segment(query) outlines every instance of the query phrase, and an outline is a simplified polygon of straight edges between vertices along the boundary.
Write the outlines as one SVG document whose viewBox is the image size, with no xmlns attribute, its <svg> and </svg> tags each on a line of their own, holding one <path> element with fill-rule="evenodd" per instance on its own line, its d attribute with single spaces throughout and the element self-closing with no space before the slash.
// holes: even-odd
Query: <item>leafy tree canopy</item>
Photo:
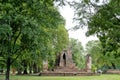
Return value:
<svg viewBox="0 0 120 80">
<path fill-rule="evenodd" d="M 116 49 L 120 46 L 119 43 L 120 43 L 119 36 L 120 36 L 119 31 L 120 27 L 118 26 L 120 26 L 119 22 L 120 18 L 119 19 L 120 13 L 120 8 L 119 10 L 120 5 L 120 1 L 119 0 L 113 1 L 115 0 L 108 0 L 104 1 L 104 0 L 103 1 L 97 0 L 94 1 L 90 0 L 82 0 L 79 2 L 75 2 L 73 3 L 77 5 L 73 6 L 75 7 L 77 16 L 75 19 L 79 22 L 79 25 L 83 26 L 87 25 L 88 27 L 88 32 L 86 34 L 87 36 L 91 35 L 96 34 L 97 36 L 100 40 L 100 41 L 104 43 L 103 46 L 109 45 L 109 52 L 111 49 L 111 51 Z"/>
<path fill-rule="evenodd" d="M 83 69 L 85 66 L 85 59 L 84 50 L 82 45 L 81 42 L 80 42 L 76 39 L 71 38 L 70 40 L 70 44 L 72 52 L 73 60 L 75 62 L 76 66 L 79 66 L 77 67 Z"/>
<path fill-rule="evenodd" d="M 114 60 L 118 58 L 119 60 L 120 55 L 119 51 L 120 45 L 120 32 L 119 34 L 120 28 L 120 1 L 118 0 L 82 0 L 78 2 L 74 2 L 74 4 L 73 4 L 75 8 L 76 15 L 75 20 L 77 20 L 79 26 L 75 27 L 77 28 L 84 27 L 82 26 L 87 26 L 88 28 L 88 30 L 86 34 L 88 36 L 96 34 L 99 39 L 101 43 L 102 47 L 102 54 L 108 58 L 105 58 L 108 62 L 112 63 L 112 65 L 115 69 L 114 61 L 115 62 Z M 111 60 L 107 60 L 108 59 L 113 59 Z M 77 5 L 74 5 L 75 4 Z"/>
<path fill-rule="evenodd" d="M 61 16 L 57 9 L 54 5 L 54 0 L 28 0 L 30 1 L 23 0 L 0 0 L 0 56 L 4 58 L 6 60 L 7 68 L 6 76 L 6 80 L 9 80 L 9 76 L 10 66 L 19 56 L 24 55 L 29 55 L 26 53 L 33 52 L 37 52 L 34 54 L 40 53 L 43 55 L 40 57 L 47 55 L 44 53 L 48 53 L 48 52 L 53 49 L 49 48 L 55 46 L 52 43 L 54 37 L 52 35 L 54 34 L 52 33 L 54 29 L 59 29 L 58 26 L 63 25 L 64 25 L 65 21 L 64 20 Z M 63 37 L 67 37 L 67 34 L 66 36 Z M 63 31 L 65 32 L 66 31 L 62 30 Z M 63 27 L 62 29 L 64 29 Z"/>
</svg>

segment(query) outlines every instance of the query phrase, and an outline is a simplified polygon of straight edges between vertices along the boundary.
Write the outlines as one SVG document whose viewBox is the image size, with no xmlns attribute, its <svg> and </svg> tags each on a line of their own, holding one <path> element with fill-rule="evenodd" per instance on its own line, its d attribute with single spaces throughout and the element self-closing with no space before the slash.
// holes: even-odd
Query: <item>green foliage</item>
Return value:
<svg viewBox="0 0 120 80">
<path fill-rule="evenodd" d="M 71 38 L 70 41 L 70 47 L 71 45 L 73 59 L 77 67 L 78 65 L 78 68 L 84 68 L 85 66 L 85 57 L 83 53 L 84 52 L 83 47 L 81 43 L 81 42 L 78 41 L 78 40 Z"/>
<path fill-rule="evenodd" d="M 95 74 L 97 70 L 97 65 L 96 67 L 93 63 L 92 68 L 92 70 Z"/>
<path fill-rule="evenodd" d="M 119 38 L 120 34 L 118 32 L 120 29 L 120 20 L 118 16 L 120 15 L 120 11 L 119 6 L 120 8 L 119 2 L 116 0 L 115 2 L 112 0 L 107 4 L 100 7 L 100 8 L 93 17 L 91 17 L 89 22 L 88 23 L 89 27 L 87 28 L 89 29 L 88 32 L 89 35 L 96 34 L 97 34 L 97 35 L 100 40 L 102 44 L 103 49 L 104 47 L 103 51 L 103 55 L 107 55 L 108 57 L 109 62 L 114 63 L 116 62 L 112 59 L 118 58 L 116 57 L 119 57 L 119 53 L 116 51 L 118 50 L 120 45 L 119 46 L 120 40 L 119 42 L 120 36 Z"/>
<path fill-rule="evenodd" d="M 116 58 L 119 58 L 120 57 L 119 50 L 118 52 L 120 45 L 120 36 L 119 38 L 120 34 L 119 32 L 120 30 L 120 1 L 118 0 L 109 0 L 103 1 L 102 4 L 100 0 L 93 1 L 91 0 L 82 0 L 81 2 L 75 3 L 78 5 L 75 5 L 76 13 L 77 14 L 75 18 L 78 22 L 79 23 L 83 23 L 79 25 L 83 26 L 87 25 L 88 26 L 88 30 L 86 34 L 88 36 L 96 34 L 99 39 L 101 43 L 102 48 L 101 52 L 102 50 L 103 59 L 102 57 L 103 61 L 101 62 L 106 62 L 104 63 L 114 66 L 119 64 L 114 62 L 118 62 Z"/>
<path fill-rule="evenodd" d="M 63 48 L 64 50 L 67 46 L 69 42 L 68 38 L 69 40 L 67 31 L 64 26 L 65 25 L 59 25 L 58 28 L 57 28 L 53 30 L 51 30 L 52 34 L 51 38 L 51 42 L 49 44 L 48 49 L 50 49 L 49 53 L 48 51 L 47 59 L 49 64 L 49 68 L 52 69 L 54 68 L 56 58 L 58 53 L 62 51 L 63 51 Z"/>
<path fill-rule="evenodd" d="M 53 35 L 52 36 L 54 37 L 53 41 L 54 47 L 57 51 L 56 50 L 57 53 L 61 51 L 67 47 L 69 40 L 68 41 L 69 37 L 68 39 L 68 33 L 64 26 L 65 25 L 59 25 L 57 29 L 55 30 L 53 30 Z"/>
<path fill-rule="evenodd" d="M 2 57 L 0 57 L 0 69 L 3 68 L 5 68 L 6 63 L 5 65 L 5 59 Z"/>
<path fill-rule="evenodd" d="M 96 40 L 91 40 L 93 41 L 89 41 L 86 45 L 86 53 L 90 54 L 92 58 L 92 62 L 93 66 L 99 68 L 106 64 L 108 63 L 105 61 L 106 56 L 103 56 L 102 50 L 104 49 L 102 47 L 100 41 Z"/>
<path fill-rule="evenodd" d="M 65 48 L 67 43 L 68 43 L 68 36 L 67 31 L 66 31 L 64 26 L 65 22 L 63 18 L 61 16 L 57 9 L 54 5 L 54 0 L 48 0 L 50 1 L 42 0 L 28 0 L 30 1 L 22 0 L 15 0 L 17 1 L 11 0 L 1 0 L 0 3 L 0 57 L 4 58 L 7 64 L 7 72 L 9 75 L 9 70 L 11 63 L 12 65 L 12 67 L 17 68 L 20 66 L 24 68 L 25 67 L 24 64 L 21 64 L 23 60 L 25 64 L 26 63 L 27 67 L 29 65 L 37 64 L 37 66 L 41 67 L 42 65 L 43 60 L 48 59 L 48 58 L 52 60 L 54 59 L 49 57 L 53 56 L 54 58 L 56 54 L 56 53 L 60 51 L 64 48 Z M 53 35 L 56 34 L 56 36 Z M 56 44 L 53 43 L 55 42 Z"/>
</svg>

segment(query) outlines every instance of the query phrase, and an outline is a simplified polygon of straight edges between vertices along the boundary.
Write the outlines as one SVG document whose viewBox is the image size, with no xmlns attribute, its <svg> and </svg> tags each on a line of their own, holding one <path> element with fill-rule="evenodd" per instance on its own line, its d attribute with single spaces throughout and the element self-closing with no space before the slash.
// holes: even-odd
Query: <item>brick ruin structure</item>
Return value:
<svg viewBox="0 0 120 80">
<path fill-rule="evenodd" d="M 69 48 L 65 50 L 64 50 L 60 53 L 58 54 L 56 60 L 55 69 L 52 71 L 57 72 L 79 72 L 82 70 L 80 70 L 76 67 L 74 62 L 73 61 L 72 56 L 72 52 L 70 48 Z M 84 71 L 89 72 L 91 72 L 92 59 L 89 53 L 88 55 L 87 53 L 86 58 L 86 66 L 84 70 Z M 48 70 L 48 65 L 47 61 L 44 61 L 43 66 L 44 72 L 47 72 Z"/>
<path fill-rule="evenodd" d="M 88 55 L 87 53 L 86 58 L 86 70 L 87 72 L 91 72 L 92 63 L 92 59 L 89 53 Z"/>
<path fill-rule="evenodd" d="M 65 50 L 59 54 L 57 58 L 59 58 L 56 60 L 60 61 L 56 63 L 58 63 L 57 66 L 60 67 L 68 67 L 75 66 L 75 64 L 73 63 L 71 51 L 70 49 L 66 50 Z"/>
<path fill-rule="evenodd" d="M 71 49 L 66 49 L 68 50 L 65 50 L 58 55 L 56 61 L 56 67 L 55 71 L 58 72 L 64 72 L 62 71 L 67 72 L 78 71 L 78 68 L 76 67 L 74 62 L 73 62 Z"/>
<path fill-rule="evenodd" d="M 71 50 L 69 49 L 65 50 L 62 51 L 62 52 L 58 54 L 56 60 L 55 69 L 52 71 L 57 72 L 67 72 L 78 71 L 77 67 L 76 67 L 74 62 L 73 62 Z M 44 72 L 48 72 L 48 65 L 47 61 L 44 61 L 43 64 L 43 70 Z"/>
</svg>

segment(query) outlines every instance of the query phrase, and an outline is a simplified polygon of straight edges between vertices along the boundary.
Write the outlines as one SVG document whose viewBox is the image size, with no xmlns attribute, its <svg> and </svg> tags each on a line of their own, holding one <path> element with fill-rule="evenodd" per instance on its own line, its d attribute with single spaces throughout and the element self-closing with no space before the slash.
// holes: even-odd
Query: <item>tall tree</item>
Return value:
<svg viewBox="0 0 120 80">
<path fill-rule="evenodd" d="M 47 54 L 48 52 L 47 57 L 48 60 L 47 60 L 49 64 L 49 68 L 52 69 L 55 67 L 55 60 L 57 56 L 57 54 L 58 56 L 60 52 L 64 50 L 62 49 L 65 49 L 67 46 L 69 42 L 68 34 L 67 30 L 66 30 L 64 25 L 66 24 L 62 24 L 57 26 L 59 27 L 53 30 L 51 30 L 51 34 L 52 34 L 50 38 L 50 40 L 48 44 L 48 50 Z"/>
<path fill-rule="evenodd" d="M 97 34 L 98 37 L 102 43 L 102 47 L 104 48 L 103 53 L 103 55 L 107 55 L 107 56 L 111 57 L 111 56 L 116 58 L 120 57 L 120 53 L 116 50 L 118 50 L 120 46 L 119 44 L 120 44 L 119 38 L 120 40 L 120 33 L 117 32 L 120 30 L 120 17 L 119 19 L 120 12 L 120 8 L 119 10 L 120 4 L 119 6 L 120 2 L 118 0 L 114 1 L 112 0 L 107 4 L 100 7 L 100 8 L 93 17 L 91 17 L 89 22 L 88 23 L 89 27 L 87 28 L 89 29 L 88 34 Z M 115 60 L 112 61 L 110 60 L 113 67 L 114 68 L 116 68 L 114 61 Z"/>
<path fill-rule="evenodd" d="M 11 64 L 21 55 L 23 55 L 25 54 L 21 52 L 26 50 L 28 51 L 35 50 L 36 47 L 38 49 L 40 46 L 42 50 L 43 48 L 41 41 L 41 36 L 46 34 L 45 31 L 46 31 L 45 28 L 50 29 L 58 28 L 57 27 L 57 25 L 62 23 L 63 21 L 63 20 L 60 15 L 56 8 L 54 7 L 53 0 L 48 1 L 44 0 L 43 1 L 39 0 L 28 0 L 30 1 L 22 0 L 15 0 L 17 1 L 11 0 L 1 0 L 0 3 L 0 54 L 5 60 L 6 58 L 6 64 L 7 68 L 6 75 L 6 80 L 9 80 L 10 68 Z"/>
<path fill-rule="evenodd" d="M 71 38 L 70 41 L 70 47 L 71 45 L 73 59 L 76 65 L 76 67 L 77 65 L 79 69 L 80 68 L 81 69 L 85 67 L 85 59 L 84 50 L 82 45 L 81 42 L 80 42 L 76 39 Z"/>
<path fill-rule="evenodd" d="M 120 7 L 119 9 L 120 5 L 120 1 L 119 0 L 113 1 L 115 0 L 108 0 L 104 1 L 104 0 L 103 1 L 99 0 L 91 1 L 93 0 L 83 0 L 79 3 L 77 3 L 76 11 L 78 19 L 77 17 L 76 20 L 78 20 L 79 23 L 85 23 L 88 27 L 87 36 L 89 36 L 95 34 L 96 34 L 100 41 L 102 45 L 103 49 L 103 53 L 104 57 L 106 55 L 109 57 L 107 58 L 112 57 L 115 59 L 120 57 L 119 51 L 120 43 L 120 36 L 119 38 L 120 34 L 119 32 L 120 28 Z M 115 60 L 109 60 L 114 68 L 116 68 L 114 61 Z"/>
<path fill-rule="evenodd" d="M 91 40 L 93 41 L 88 41 L 88 43 L 86 45 L 86 53 L 90 54 L 92 58 L 92 64 L 98 68 L 102 67 L 102 66 L 107 63 L 105 63 L 106 61 L 105 62 L 103 61 L 105 56 L 103 56 L 102 49 L 103 49 L 101 45 L 100 41 L 96 40 Z"/>
</svg>

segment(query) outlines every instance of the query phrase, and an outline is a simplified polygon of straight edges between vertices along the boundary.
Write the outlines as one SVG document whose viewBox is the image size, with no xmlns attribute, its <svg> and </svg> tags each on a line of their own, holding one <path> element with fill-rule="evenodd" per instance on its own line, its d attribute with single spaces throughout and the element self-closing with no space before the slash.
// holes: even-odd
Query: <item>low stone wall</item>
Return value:
<svg viewBox="0 0 120 80">
<path fill-rule="evenodd" d="M 42 72 L 38 75 L 41 76 L 87 76 L 100 75 L 98 74 L 93 73 L 81 72 Z"/>
<path fill-rule="evenodd" d="M 105 72 L 108 74 L 120 74 L 120 70 L 118 68 L 117 70 L 113 69 L 109 69 Z"/>
</svg>

